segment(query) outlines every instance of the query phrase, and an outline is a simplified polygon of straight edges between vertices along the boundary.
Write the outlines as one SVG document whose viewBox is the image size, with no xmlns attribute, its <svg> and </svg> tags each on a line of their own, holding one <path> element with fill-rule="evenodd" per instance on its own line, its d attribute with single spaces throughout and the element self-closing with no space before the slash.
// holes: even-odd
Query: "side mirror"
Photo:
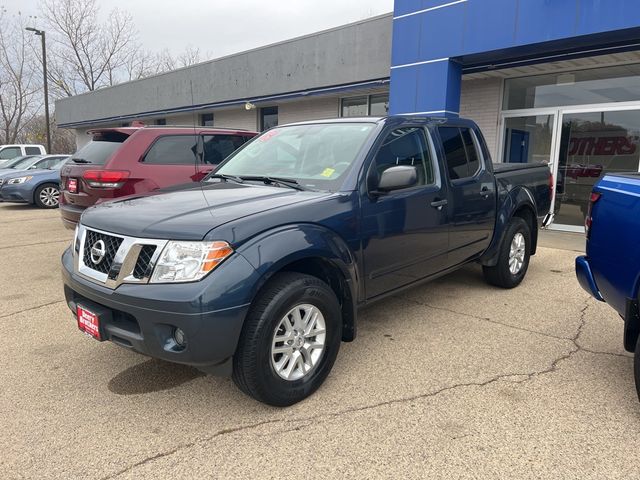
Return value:
<svg viewBox="0 0 640 480">
<path fill-rule="evenodd" d="M 407 188 L 416 185 L 417 181 L 417 169 L 413 166 L 395 166 L 384 170 L 381 176 L 377 187 L 378 193 L 385 193 L 391 191 Z"/>
</svg>

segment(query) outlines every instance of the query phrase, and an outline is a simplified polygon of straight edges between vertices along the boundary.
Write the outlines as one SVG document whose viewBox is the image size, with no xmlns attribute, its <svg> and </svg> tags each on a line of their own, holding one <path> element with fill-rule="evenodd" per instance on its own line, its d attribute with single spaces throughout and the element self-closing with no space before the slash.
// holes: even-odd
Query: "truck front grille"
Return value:
<svg viewBox="0 0 640 480">
<path fill-rule="evenodd" d="M 123 238 L 108 235 L 90 230 L 87 230 L 84 248 L 84 252 L 83 261 L 86 266 L 97 271 L 108 275 L 112 266 L 114 258 L 123 241 Z M 97 252 L 104 252 L 103 255 Z"/>
<path fill-rule="evenodd" d="M 150 264 L 157 247 L 154 245 L 144 245 L 141 250 L 137 261 L 134 269 L 133 276 L 138 279 L 143 279 L 151 274 L 150 269 Z"/>
<path fill-rule="evenodd" d="M 87 278 L 106 287 L 113 289 L 124 283 L 134 283 L 143 284 L 148 283 L 156 261 L 169 240 L 165 240 L 133 237 L 90 229 L 79 223 L 77 236 L 79 247 L 73 252 L 76 257 L 77 272 Z"/>
</svg>

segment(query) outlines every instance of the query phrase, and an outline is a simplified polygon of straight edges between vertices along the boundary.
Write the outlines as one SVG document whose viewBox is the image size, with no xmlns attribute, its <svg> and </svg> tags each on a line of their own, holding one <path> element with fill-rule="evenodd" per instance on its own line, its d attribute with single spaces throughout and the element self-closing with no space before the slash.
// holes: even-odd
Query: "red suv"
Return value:
<svg viewBox="0 0 640 480">
<path fill-rule="evenodd" d="M 173 185 L 199 181 L 216 167 L 222 160 L 257 134 L 248 131 L 201 127 L 154 127 L 131 127 L 98 129 L 87 132 L 93 136 L 92 141 L 80 149 L 61 170 L 61 189 L 60 206 L 63 222 L 67 228 L 74 229 L 84 209 L 102 201 L 134 194 L 144 193 Z"/>
</svg>

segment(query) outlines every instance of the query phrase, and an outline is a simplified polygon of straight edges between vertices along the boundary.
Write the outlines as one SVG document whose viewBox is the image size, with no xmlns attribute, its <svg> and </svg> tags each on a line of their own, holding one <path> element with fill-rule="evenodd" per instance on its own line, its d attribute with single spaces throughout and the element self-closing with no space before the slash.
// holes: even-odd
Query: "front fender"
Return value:
<svg viewBox="0 0 640 480">
<path fill-rule="evenodd" d="M 526 187 L 520 186 L 516 186 L 504 195 L 498 210 L 496 217 L 496 221 L 493 238 L 489 247 L 482 256 L 480 261 L 483 265 L 490 266 L 495 266 L 498 261 L 498 257 L 503 240 L 504 234 L 511 219 L 517 211 L 524 207 L 530 209 L 537 226 L 538 219 L 537 216 L 537 207 L 535 199 L 531 193 Z M 537 227 L 536 230 L 531 232 L 532 238 L 532 254 L 534 254 L 537 243 Z"/>
<path fill-rule="evenodd" d="M 271 276 L 281 270 L 287 265 L 300 260 L 311 258 L 316 258 L 324 260 L 339 268 L 342 274 L 351 287 L 353 298 L 357 300 L 358 270 L 356 257 L 343 239 L 337 234 L 331 230 L 316 224 L 293 224 L 280 227 L 263 233 L 244 243 L 237 251 L 253 266 L 260 277 L 260 281 L 254 292 L 258 291 Z"/>
</svg>

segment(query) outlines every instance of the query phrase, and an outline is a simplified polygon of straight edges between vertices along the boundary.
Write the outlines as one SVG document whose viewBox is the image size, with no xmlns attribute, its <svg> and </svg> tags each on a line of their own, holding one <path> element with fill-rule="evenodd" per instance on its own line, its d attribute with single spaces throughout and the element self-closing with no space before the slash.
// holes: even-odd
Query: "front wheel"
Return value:
<svg viewBox="0 0 640 480">
<path fill-rule="evenodd" d="M 253 303 L 247 316 L 233 364 L 233 380 L 242 391 L 260 401 L 275 406 L 289 406 L 302 400 L 317 390 L 331 371 L 340 346 L 342 322 L 340 305 L 332 289 L 317 277 L 291 272 L 279 273 L 264 287 Z"/>
<path fill-rule="evenodd" d="M 519 285 L 525 276 L 529 265 L 531 246 L 531 233 L 528 224 L 521 218 L 517 217 L 513 217 L 510 221 L 505 232 L 499 255 L 497 264 L 494 266 L 483 266 L 483 271 L 486 281 L 493 285 L 504 288 L 513 288 Z"/>
<path fill-rule="evenodd" d="M 48 183 L 40 186 L 35 190 L 34 197 L 34 202 L 39 208 L 43 208 L 48 209 L 57 208 L 59 205 L 60 187 L 56 184 Z"/>
</svg>

